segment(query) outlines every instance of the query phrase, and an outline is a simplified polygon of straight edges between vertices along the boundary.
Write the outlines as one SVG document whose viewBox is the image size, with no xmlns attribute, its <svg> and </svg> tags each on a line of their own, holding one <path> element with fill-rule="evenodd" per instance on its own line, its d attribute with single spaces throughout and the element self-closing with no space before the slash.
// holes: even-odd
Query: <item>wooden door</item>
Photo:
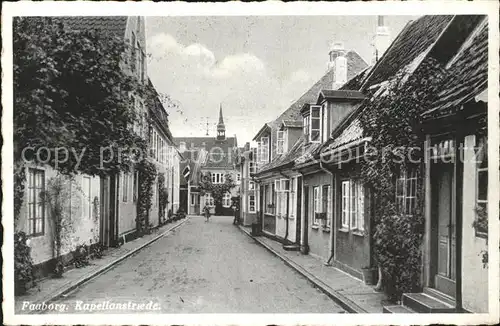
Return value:
<svg viewBox="0 0 500 326">
<path fill-rule="evenodd" d="M 434 224 L 437 228 L 435 243 L 436 248 L 434 260 L 437 268 L 434 281 L 436 289 L 451 296 L 455 296 L 456 264 L 456 215 L 454 210 L 455 200 L 455 191 L 454 164 L 435 164 L 432 182 L 435 182 L 433 198 L 435 211 L 433 215 L 435 220 Z"/>
</svg>

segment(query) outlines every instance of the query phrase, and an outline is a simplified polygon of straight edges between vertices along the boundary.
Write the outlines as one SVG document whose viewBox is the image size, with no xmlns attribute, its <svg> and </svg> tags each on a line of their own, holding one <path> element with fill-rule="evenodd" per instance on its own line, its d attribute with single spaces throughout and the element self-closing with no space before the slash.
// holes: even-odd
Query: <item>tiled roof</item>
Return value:
<svg viewBox="0 0 500 326">
<path fill-rule="evenodd" d="M 488 30 L 487 19 L 483 23 L 478 26 L 474 33 L 464 44 L 461 50 L 454 59 L 448 70 L 448 78 L 444 83 L 438 95 L 438 100 L 434 103 L 433 108 L 423 114 L 424 118 L 436 117 L 447 114 L 451 111 L 460 109 L 461 105 L 468 101 L 486 89 L 488 80 Z"/>
<path fill-rule="evenodd" d="M 302 153 L 302 149 L 305 142 L 304 136 L 301 136 L 295 143 L 290 150 L 285 153 L 281 155 L 276 157 L 273 161 L 261 167 L 258 172 L 257 175 L 264 173 L 269 172 L 280 167 L 284 167 L 286 165 L 294 163 L 295 159 L 299 157 Z"/>
<path fill-rule="evenodd" d="M 334 69 L 329 69 L 323 77 L 319 80 L 308 90 L 274 121 L 272 123 L 273 126 L 279 126 L 283 120 L 301 120 L 300 111 L 305 103 L 315 103 L 320 91 L 324 89 L 331 89 L 333 85 L 334 75 Z M 347 79 L 349 80 L 356 76 L 360 71 L 367 67 L 367 63 L 354 51 L 350 51 L 346 54 L 347 62 Z"/>
<path fill-rule="evenodd" d="M 65 26 L 71 29 L 78 30 L 98 30 L 101 32 L 108 33 L 112 35 L 121 37 L 125 37 L 125 33 L 128 16 L 124 16 L 61 16 L 59 17 L 54 17 L 54 20 L 62 22 Z"/>
<path fill-rule="evenodd" d="M 363 136 L 363 129 L 361 125 L 360 121 L 357 116 L 350 124 L 348 124 L 344 130 L 328 144 L 328 149 L 334 149 L 357 140 L 361 139 Z"/>
<path fill-rule="evenodd" d="M 232 169 L 236 161 L 237 155 L 234 150 L 237 148 L 237 142 L 236 137 L 226 137 L 225 141 L 220 141 L 213 137 L 175 137 L 175 143 L 185 142 L 187 151 L 193 150 L 196 154 L 197 149 L 204 147 L 206 152 L 214 154 L 212 156 L 208 155 L 206 162 L 202 164 L 202 168 L 227 168 Z"/>
<path fill-rule="evenodd" d="M 303 121 L 301 120 L 284 120 L 282 124 L 283 127 L 288 128 L 302 128 L 303 126 Z"/>
<path fill-rule="evenodd" d="M 364 79 L 370 72 L 373 67 L 374 66 L 368 66 L 352 78 L 348 80 L 345 84 L 340 87 L 339 90 L 359 90 L 361 87 Z"/>
<path fill-rule="evenodd" d="M 295 164 L 297 165 L 305 163 L 309 161 L 311 161 L 316 157 L 317 157 L 322 147 L 322 143 L 310 143 L 306 145 L 305 145 L 302 152 L 302 155 L 301 155 L 295 159 Z"/>
<path fill-rule="evenodd" d="M 359 91 L 355 90 L 338 90 L 326 89 L 321 91 L 318 97 L 318 101 L 317 104 L 320 104 L 323 99 L 328 99 L 357 100 L 361 100 L 365 99 L 365 95 Z"/>
<path fill-rule="evenodd" d="M 407 24 L 391 45 L 383 56 L 371 71 L 364 82 L 363 89 L 387 80 L 394 76 L 401 68 L 413 62 L 415 58 L 434 44 L 453 17 L 449 15 L 427 15 Z"/>
</svg>

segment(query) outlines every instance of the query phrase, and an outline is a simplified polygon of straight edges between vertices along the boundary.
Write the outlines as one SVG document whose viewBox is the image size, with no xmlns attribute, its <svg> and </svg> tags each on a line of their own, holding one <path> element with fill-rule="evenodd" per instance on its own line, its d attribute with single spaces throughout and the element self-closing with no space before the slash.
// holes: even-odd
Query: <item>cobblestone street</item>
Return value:
<svg viewBox="0 0 500 326">
<path fill-rule="evenodd" d="M 157 304 L 157 313 L 334 313 L 343 312 L 341 308 L 281 261 L 238 230 L 232 223 L 232 217 L 212 217 L 207 224 L 202 217 L 194 216 L 185 225 L 124 261 L 111 270 L 88 283 L 57 303 L 67 303 L 67 313 L 89 313 L 82 310 L 90 304 L 97 304 L 107 301 L 111 303 L 125 304 L 130 302 L 138 304 L 152 302 Z M 108 313 L 127 312 L 114 310 L 109 308 L 105 311 L 92 311 L 96 313 Z"/>
</svg>

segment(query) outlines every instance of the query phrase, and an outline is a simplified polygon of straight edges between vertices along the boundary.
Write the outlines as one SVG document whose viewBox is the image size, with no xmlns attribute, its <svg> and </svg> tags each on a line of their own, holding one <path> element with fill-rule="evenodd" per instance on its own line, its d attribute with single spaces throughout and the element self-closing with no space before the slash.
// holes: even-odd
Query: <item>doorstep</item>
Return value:
<svg viewBox="0 0 500 326">
<path fill-rule="evenodd" d="M 304 255 L 299 252 L 285 250 L 281 243 L 272 240 L 264 236 L 256 237 L 251 237 L 251 228 L 240 226 L 240 230 L 252 238 L 282 260 L 289 266 L 305 277 L 348 312 L 353 313 L 382 313 L 383 309 L 382 301 L 387 299 L 384 293 L 375 291 L 372 286 L 367 285 L 362 281 L 334 267 L 324 265 L 322 261 L 310 255 Z"/>
<path fill-rule="evenodd" d="M 171 232 L 186 222 L 190 218 L 187 218 L 164 225 L 156 229 L 151 233 L 135 239 L 117 248 L 110 248 L 105 250 L 102 258 L 98 259 L 90 260 L 90 265 L 80 268 L 73 268 L 69 269 L 64 273 L 62 278 L 45 278 L 37 281 L 37 285 L 28 290 L 26 294 L 20 295 L 15 297 L 15 314 L 33 314 L 42 313 L 42 311 L 34 311 L 30 312 L 22 310 L 23 301 L 36 304 L 45 302 L 47 304 L 65 296 L 87 282 L 110 269 L 110 268 Z"/>
</svg>

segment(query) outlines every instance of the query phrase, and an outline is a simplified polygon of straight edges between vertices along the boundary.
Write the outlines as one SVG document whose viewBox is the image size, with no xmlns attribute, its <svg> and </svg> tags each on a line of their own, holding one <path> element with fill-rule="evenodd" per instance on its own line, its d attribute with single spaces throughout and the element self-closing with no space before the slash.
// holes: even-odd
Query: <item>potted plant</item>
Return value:
<svg viewBox="0 0 500 326">
<path fill-rule="evenodd" d="M 375 285 L 376 283 L 376 277 L 378 270 L 376 267 L 366 266 L 362 268 L 362 270 L 364 283 L 367 285 Z"/>
</svg>

